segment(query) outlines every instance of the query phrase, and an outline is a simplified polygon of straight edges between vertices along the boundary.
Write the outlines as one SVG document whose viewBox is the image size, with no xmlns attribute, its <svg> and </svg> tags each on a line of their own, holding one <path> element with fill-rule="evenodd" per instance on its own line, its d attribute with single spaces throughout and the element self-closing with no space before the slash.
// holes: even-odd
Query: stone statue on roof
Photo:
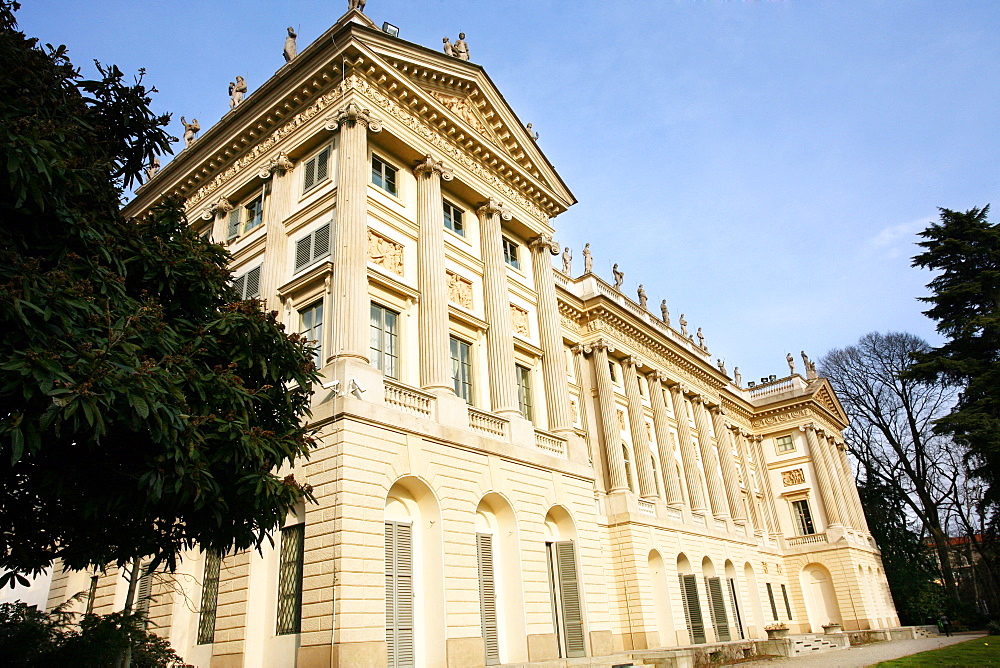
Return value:
<svg viewBox="0 0 1000 668">
<path fill-rule="evenodd" d="M 682 330 L 682 334 L 684 338 L 689 338 L 689 335 L 687 327 L 688 323 L 685 317 L 685 314 L 682 313 L 679 320 Z"/>
<path fill-rule="evenodd" d="M 187 123 L 184 116 L 179 119 L 184 127 L 183 139 L 184 139 L 186 148 L 191 146 L 195 140 L 195 136 L 201 129 L 198 120 L 193 118 L 191 123 Z"/>
<path fill-rule="evenodd" d="M 586 243 L 582 252 L 583 253 L 585 269 L 584 272 L 586 275 L 592 273 L 593 267 L 593 262 L 591 253 L 590 248 L 590 243 Z"/>
<path fill-rule="evenodd" d="M 786 360 L 790 371 L 790 375 L 795 375 L 795 363 L 793 355 L 789 352 L 786 356 Z"/>
<path fill-rule="evenodd" d="M 363 14 L 366 3 L 366 0 L 348 0 L 348 11 L 357 10 L 361 11 Z"/>
<path fill-rule="evenodd" d="M 572 253 L 571 248 L 567 245 L 564 250 L 562 256 L 562 263 L 563 273 L 568 276 L 572 276 L 571 271 Z"/>
<path fill-rule="evenodd" d="M 741 387 L 742 383 L 742 379 L 741 374 L 739 371 L 739 367 L 734 367 L 734 371 L 733 373 L 734 379 L 734 383 L 737 387 Z"/>
<path fill-rule="evenodd" d="M 708 350 L 705 343 L 705 338 L 702 332 L 702 328 L 700 326 L 697 330 L 696 334 L 699 341 L 699 347 L 704 350 Z"/>
<path fill-rule="evenodd" d="M 717 358 L 717 366 L 720 372 L 724 375 L 728 375 L 725 365 L 724 361 L 720 358 Z"/>
<path fill-rule="evenodd" d="M 286 63 L 289 62 L 296 57 L 297 53 L 296 39 L 297 35 L 292 27 L 287 27 L 287 34 L 283 50 L 283 56 Z"/>
<path fill-rule="evenodd" d="M 464 61 L 469 61 L 470 58 L 468 46 L 465 40 L 465 32 L 459 34 L 459 38 L 452 46 L 454 57 Z"/>
<path fill-rule="evenodd" d="M 539 134 L 533 130 L 533 123 L 528 122 L 525 127 L 528 133 L 532 140 L 537 142 L 539 138 Z"/>
<path fill-rule="evenodd" d="M 670 323 L 670 315 L 666 300 L 664 299 L 660 303 L 661 317 L 662 321 L 667 325 L 671 324 Z"/>
<path fill-rule="evenodd" d="M 230 82 L 229 86 L 230 104 L 230 109 L 235 109 L 243 100 L 244 96 L 247 91 L 247 86 L 243 76 L 237 76 L 235 82 Z"/>
<path fill-rule="evenodd" d="M 807 370 L 807 380 L 814 380 L 818 378 L 818 374 L 815 362 L 810 361 L 807 365 L 806 372 Z"/>
<path fill-rule="evenodd" d="M 618 263 L 614 264 L 612 269 L 614 280 L 614 289 L 620 291 L 624 278 L 624 273 L 619 270 L 618 267 Z"/>
<path fill-rule="evenodd" d="M 443 37 L 443 51 L 447 56 L 455 57 L 454 48 L 448 37 Z"/>
<path fill-rule="evenodd" d="M 805 368 L 808 374 L 808 372 L 811 363 L 810 359 L 803 349 L 800 353 Z"/>
<path fill-rule="evenodd" d="M 646 309 L 647 303 L 647 295 L 643 285 L 641 283 L 638 287 L 637 294 L 641 308 Z"/>
<path fill-rule="evenodd" d="M 153 156 L 152 160 L 149 165 L 145 168 L 145 172 L 147 180 L 155 176 L 158 172 L 160 168 L 160 161 L 158 156 Z"/>
</svg>

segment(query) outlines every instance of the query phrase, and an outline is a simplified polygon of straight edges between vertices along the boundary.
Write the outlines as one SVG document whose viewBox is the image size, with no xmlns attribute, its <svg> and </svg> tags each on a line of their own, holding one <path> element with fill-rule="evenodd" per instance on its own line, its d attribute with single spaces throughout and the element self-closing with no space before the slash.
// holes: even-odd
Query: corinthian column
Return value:
<svg viewBox="0 0 1000 668">
<path fill-rule="evenodd" d="M 443 208 L 441 192 L 441 180 L 452 180 L 452 172 L 429 155 L 414 167 L 417 184 L 418 260 L 418 282 L 420 297 L 418 321 L 420 336 L 420 382 L 422 388 L 439 393 L 453 393 L 450 352 L 448 301 L 445 265 Z"/>
<path fill-rule="evenodd" d="M 670 438 L 668 420 L 662 382 L 665 376 L 661 371 L 655 371 L 647 376 L 655 430 L 661 469 L 666 484 L 668 505 L 677 508 L 683 507 L 683 495 L 679 478 L 677 473 L 676 460 Z"/>
<path fill-rule="evenodd" d="M 611 491 L 629 490 L 629 486 L 621 444 L 620 433 L 616 422 L 614 390 L 609 367 L 608 353 L 614 351 L 607 341 L 599 340 L 583 347 L 586 352 L 593 351 L 597 383 L 598 398 L 601 411 L 601 424 L 609 470 Z"/>
<path fill-rule="evenodd" d="M 708 426 L 707 412 L 704 406 L 703 399 L 700 395 L 694 395 L 692 402 L 694 410 L 695 420 L 699 435 L 698 440 L 704 466 L 704 471 L 713 515 L 717 518 L 729 517 L 729 510 L 725 490 L 722 485 L 719 473 L 720 466 L 718 457 L 712 445 L 711 433 Z"/>
<path fill-rule="evenodd" d="M 352 102 L 333 116 L 327 126 L 328 131 L 340 127 L 340 143 L 338 154 L 337 213 L 333 264 L 332 301 L 330 324 L 332 332 L 331 357 L 336 358 L 353 358 L 369 362 L 369 302 L 367 276 L 367 186 L 370 175 L 367 148 L 367 132 L 381 132 L 381 123 L 366 110 L 361 110 Z"/>
<path fill-rule="evenodd" d="M 549 431 L 565 436 L 573 431 L 569 408 L 569 395 L 563 348 L 562 329 L 558 311 L 553 272 L 549 256 L 559 254 L 559 245 L 546 235 L 541 235 L 529 241 L 532 257 L 532 268 L 536 293 L 540 343 L 543 352 L 542 367 Z"/>
<path fill-rule="evenodd" d="M 733 458 L 733 445 L 730 432 L 725 423 L 723 411 L 718 407 L 713 407 L 711 411 L 716 438 L 721 469 L 732 517 L 737 521 L 745 523 L 746 519 L 746 513 L 742 501 L 742 495 L 739 485 L 738 477 Z"/>
<path fill-rule="evenodd" d="M 674 385 L 669 388 L 677 425 L 679 443 L 691 509 L 696 512 L 704 512 L 707 508 L 704 498 L 701 481 L 698 471 L 698 465 L 692 440 L 686 404 L 684 400 L 682 389 L 680 385 Z"/>
<path fill-rule="evenodd" d="M 813 462 L 813 467 L 818 477 L 820 495 L 826 512 L 827 526 L 841 526 L 842 524 L 824 452 L 819 446 L 816 427 L 811 423 L 799 428 L 805 432 L 809 449 Z"/>
<path fill-rule="evenodd" d="M 648 500 L 654 499 L 658 496 L 648 439 L 645 427 L 642 402 L 638 381 L 637 368 L 640 364 L 633 358 L 626 358 L 623 366 L 626 395 L 628 404 L 629 422 L 633 448 L 637 462 L 640 496 Z"/>
<path fill-rule="evenodd" d="M 284 225 L 284 219 L 288 216 L 294 196 L 294 181 L 291 170 L 293 166 L 292 162 L 283 152 L 265 165 L 259 174 L 260 178 L 271 178 L 271 183 L 266 212 L 266 249 L 261 279 L 261 296 L 265 300 L 267 310 L 281 311 L 281 302 L 276 290 L 281 286 L 282 273 L 285 268 L 286 253 L 288 238 Z"/>
<path fill-rule="evenodd" d="M 487 334 L 488 368 L 492 412 L 509 417 L 518 413 L 513 342 L 513 330 L 510 314 L 510 305 L 505 263 L 502 247 L 501 219 L 510 220 L 511 215 L 500 202 L 491 199 L 476 209 L 480 224 L 481 253 L 484 265 L 484 303 L 486 321 L 490 324 Z"/>
</svg>

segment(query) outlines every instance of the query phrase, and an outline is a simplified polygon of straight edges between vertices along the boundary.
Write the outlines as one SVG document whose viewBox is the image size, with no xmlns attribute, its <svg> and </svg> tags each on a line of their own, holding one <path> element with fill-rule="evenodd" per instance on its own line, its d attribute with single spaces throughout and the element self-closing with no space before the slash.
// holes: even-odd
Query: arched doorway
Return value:
<svg viewBox="0 0 1000 668">
<path fill-rule="evenodd" d="M 684 608 L 688 632 L 689 642 L 696 644 L 701 644 L 707 642 L 704 620 L 701 609 L 698 582 L 698 578 L 694 573 L 690 562 L 684 553 L 680 553 L 677 558 L 678 579 Z"/>
<path fill-rule="evenodd" d="M 556 634 L 560 658 L 586 657 L 583 589 L 579 574 L 579 560 L 575 526 L 567 510 L 560 506 L 554 506 L 548 511 L 544 522 L 545 544 L 553 622 L 553 627 Z"/>
<path fill-rule="evenodd" d="M 487 665 L 528 660 L 527 649 L 518 532 L 513 510 L 509 502 L 499 493 L 490 493 L 483 497 L 476 510 L 476 543 L 480 601 L 480 618 L 485 647 L 485 660 Z"/>
<path fill-rule="evenodd" d="M 750 563 L 746 562 L 744 568 L 744 577 L 748 595 L 750 602 L 750 613 L 752 621 L 748 621 L 748 634 L 751 638 L 756 637 L 764 637 L 765 633 L 763 630 L 765 624 L 763 612 L 761 605 L 760 593 L 759 588 L 754 571 Z"/>
<path fill-rule="evenodd" d="M 654 604 L 656 627 L 659 638 L 659 646 L 671 646 L 676 643 L 676 639 L 670 605 L 669 583 L 664 562 L 658 551 L 652 549 L 648 556 L 648 569 Z"/>
<path fill-rule="evenodd" d="M 725 603 L 725 594 L 722 581 L 718 575 L 712 560 L 705 556 L 702 562 L 702 572 L 704 580 L 706 597 L 708 602 L 711 622 L 715 633 L 715 642 L 727 642 L 733 639 L 729 626 L 729 619 Z"/>
<path fill-rule="evenodd" d="M 842 623 L 841 615 L 830 573 L 826 567 L 818 563 L 812 563 L 805 566 L 800 575 L 800 579 L 806 603 L 811 628 L 814 633 L 822 632 L 822 625 L 832 623 Z"/>
</svg>

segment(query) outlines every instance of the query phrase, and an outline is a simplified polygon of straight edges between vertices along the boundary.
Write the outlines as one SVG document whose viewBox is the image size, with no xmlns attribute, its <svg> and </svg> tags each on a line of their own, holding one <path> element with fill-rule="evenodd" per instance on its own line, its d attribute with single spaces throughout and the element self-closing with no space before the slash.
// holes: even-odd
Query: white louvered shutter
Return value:
<svg viewBox="0 0 1000 668">
<path fill-rule="evenodd" d="M 303 193 L 308 191 L 316 184 L 316 159 L 314 158 L 306 162 L 304 166 L 303 181 Z"/>
<path fill-rule="evenodd" d="M 775 602 L 773 590 L 771 583 L 766 583 L 766 588 L 773 619 L 775 621 L 779 620 L 777 608 Z"/>
<path fill-rule="evenodd" d="M 237 237 L 239 233 L 241 207 L 238 207 L 229 212 L 228 216 L 227 235 L 227 241 L 231 241 Z"/>
<path fill-rule="evenodd" d="M 496 609 L 496 596 L 493 557 L 492 535 L 479 533 L 476 535 L 479 572 L 481 624 L 485 648 L 485 665 L 499 665 L 498 627 Z"/>
<path fill-rule="evenodd" d="M 583 626 L 582 611 L 576 565 L 575 548 L 573 541 L 562 541 L 555 544 L 563 618 L 563 624 L 565 635 L 567 658 L 582 657 L 586 655 L 586 650 Z"/>
<path fill-rule="evenodd" d="M 328 177 L 328 168 L 330 153 L 330 148 L 328 147 L 319 153 L 316 159 L 315 174 L 315 179 L 317 184 L 325 181 Z"/>
<path fill-rule="evenodd" d="M 246 280 L 244 298 L 247 299 L 257 298 L 260 294 L 260 285 L 261 267 L 259 266 L 246 272 Z"/>
<path fill-rule="evenodd" d="M 296 242 L 295 259 L 295 272 L 330 254 L 330 237 L 331 231 L 330 224 L 328 223 Z"/>
<path fill-rule="evenodd" d="M 386 522 L 385 554 L 386 622 L 386 638 L 388 649 L 388 665 L 392 668 L 410 668 L 415 665 L 414 642 L 414 609 L 412 546 L 412 527 L 408 524 Z"/>
<path fill-rule="evenodd" d="M 148 620 L 148 616 L 152 594 L 152 580 L 153 576 L 152 572 L 147 572 L 147 564 L 143 564 L 139 566 L 141 574 L 137 588 L 134 610 L 136 615 L 140 617 L 145 621 Z"/>
</svg>

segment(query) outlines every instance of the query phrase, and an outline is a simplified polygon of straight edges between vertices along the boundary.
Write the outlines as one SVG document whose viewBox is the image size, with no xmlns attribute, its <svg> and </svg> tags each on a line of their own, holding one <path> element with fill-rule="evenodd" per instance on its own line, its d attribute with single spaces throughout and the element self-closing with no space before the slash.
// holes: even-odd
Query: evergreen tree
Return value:
<svg viewBox="0 0 1000 668">
<path fill-rule="evenodd" d="M 42 47 L 16 30 L 14 1 L 0 0 L 0 170 L 0 313 L 0 585 L 21 573 L 38 573 L 59 558 L 68 568 L 132 563 L 146 555 L 173 568 L 180 551 L 195 547 L 224 552 L 259 545 L 309 490 L 274 473 L 309 451 L 311 442 L 305 425 L 315 373 L 309 348 L 300 337 L 285 335 L 281 326 L 254 301 L 242 301 L 229 283 L 228 253 L 190 231 L 179 203 L 166 199 L 142 220 L 125 220 L 120 211 L 121 196 L 154 154 L 167 150 L 172 139 L 163 129 L 169 119 L 149 111 L 149 93 L 139 78 L 131 85 L 116 67 L 99 67 L 100 79 L 83 81 L 62 47 Z"/>
<path fill-rule="evenodd" d="M 994 510 L 1000 502 L 1000 332 L 1000 226 L 987 222 L 987 206 L 962 212 L 940 209 L 940 221 L 931 225 L 919 235 L 926 239 L 918 244 L 926 250 L 913 258 L 913 264 L 940 273 L 927 285 L 933 294 L 920 299 L 932 305 L 924 314 L 937 322 L 937 329 L 947 340 L 944 345 L 914 356 L 915 362 L 906 375 L 916 379 L 940 379 L 963 388 L 957 403 L 951 413 L 937 421 L 937 433 L 948 434 L 969 453 L 968 462 L 972 473 L 987 482 L 985 501 Z"/>
</svg>

